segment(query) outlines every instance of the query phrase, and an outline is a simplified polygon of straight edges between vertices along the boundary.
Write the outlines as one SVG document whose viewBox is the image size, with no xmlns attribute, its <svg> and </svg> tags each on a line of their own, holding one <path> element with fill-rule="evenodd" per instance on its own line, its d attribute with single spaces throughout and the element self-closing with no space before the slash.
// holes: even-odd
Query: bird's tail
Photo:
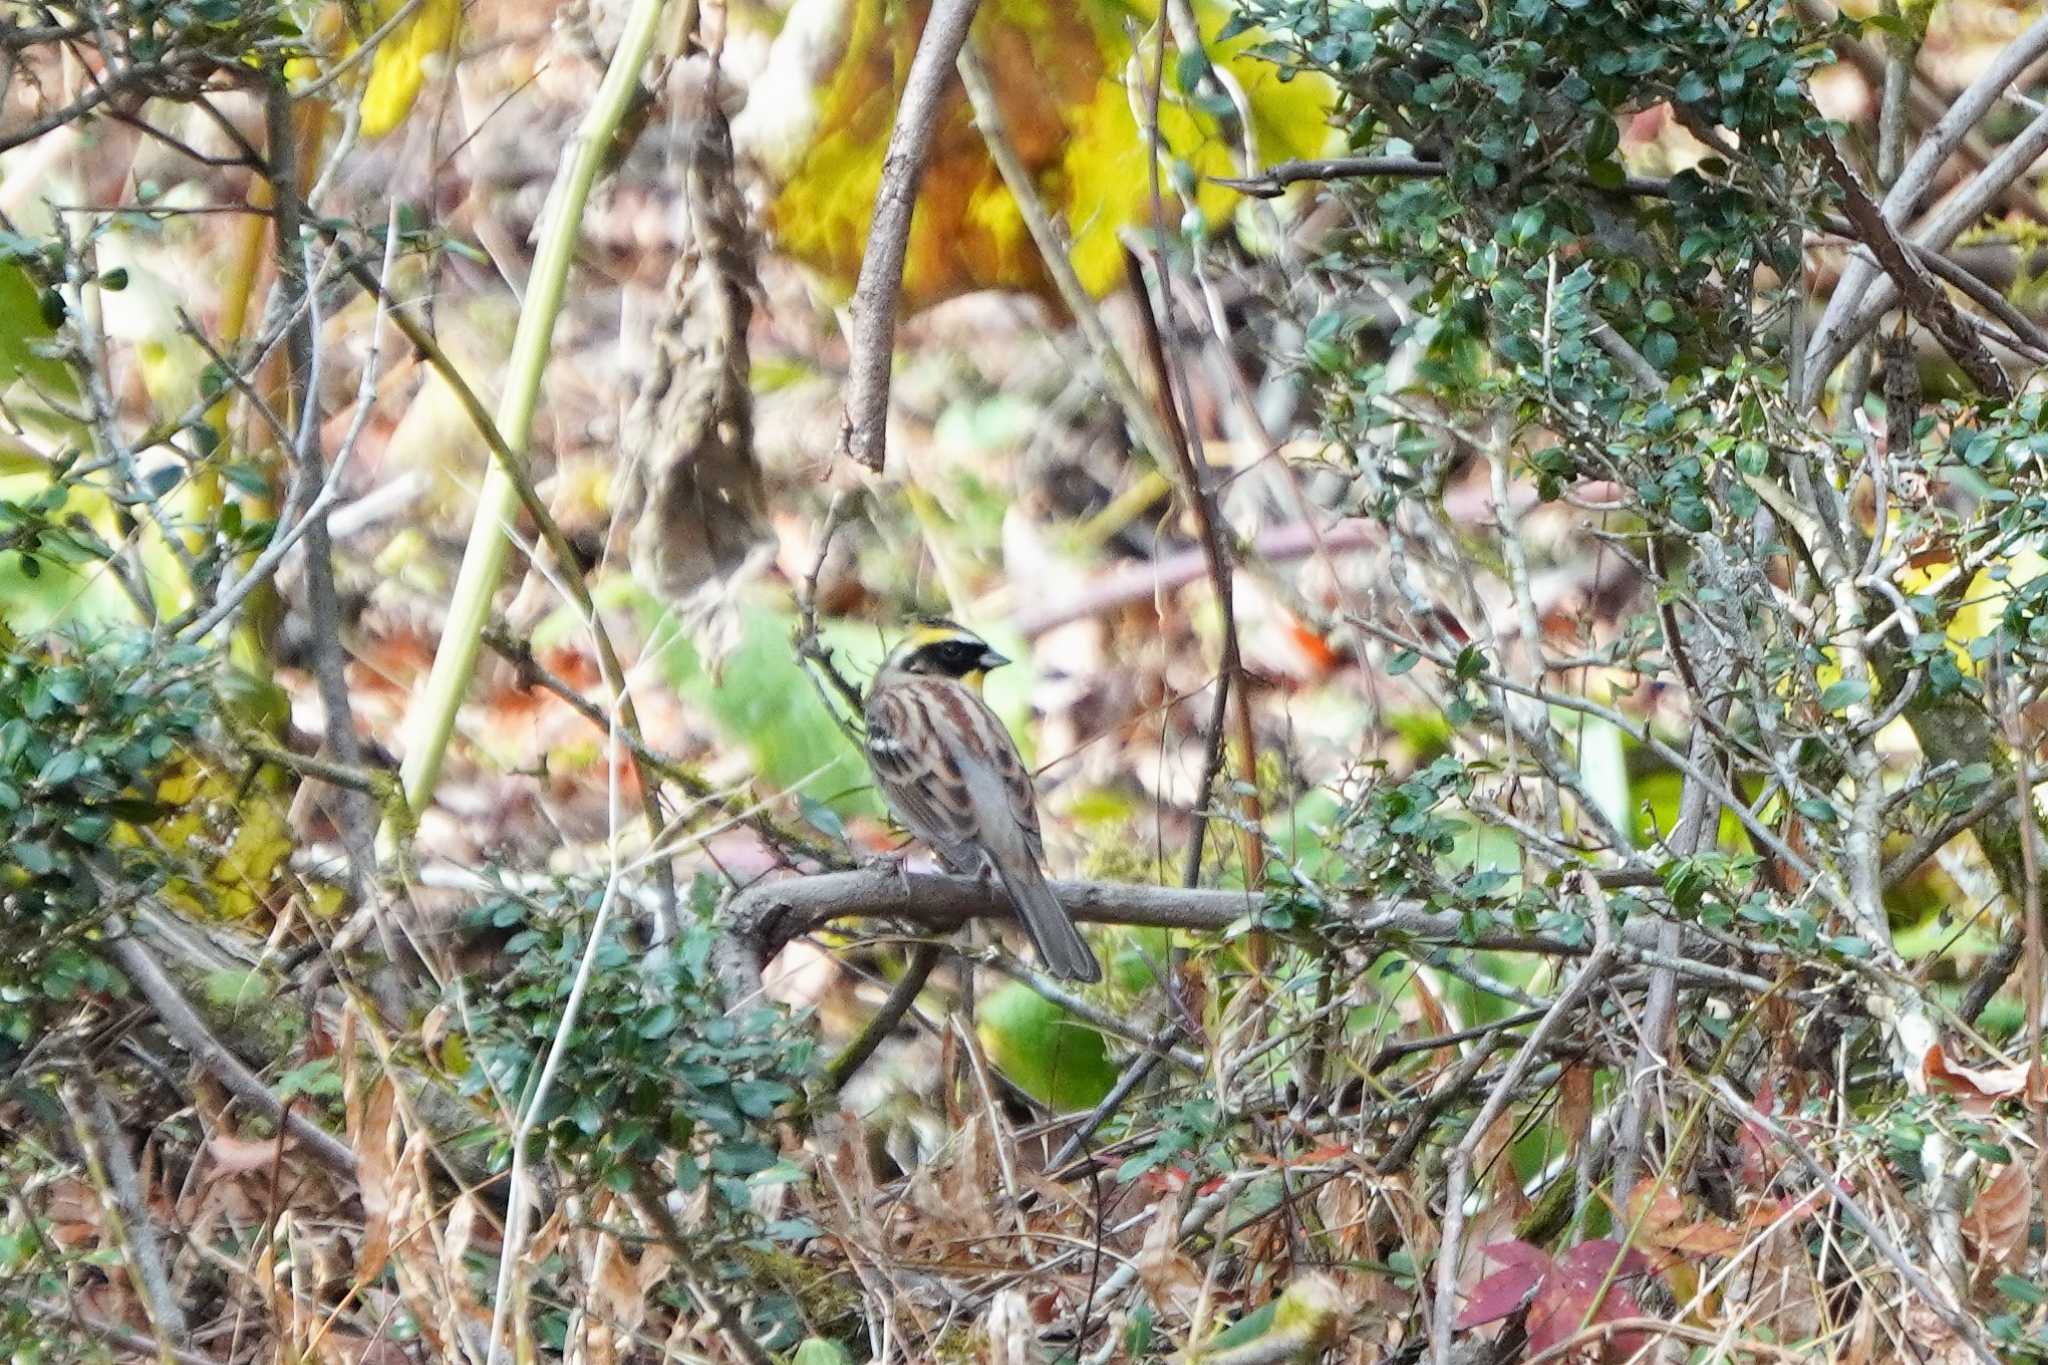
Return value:
<svg viewBox="0 0 2048 1365">
<path fill-rule="evenodd" d="M 1102 979 L 1099 963 L 1067 912 L 1062 908 L 1036 861 L 1027 857 L 1015 869 L 996 864 L 996 871 L 1043 963 L 1053 975 L 1073 981 L 1094 982 Z"/>
</svg>

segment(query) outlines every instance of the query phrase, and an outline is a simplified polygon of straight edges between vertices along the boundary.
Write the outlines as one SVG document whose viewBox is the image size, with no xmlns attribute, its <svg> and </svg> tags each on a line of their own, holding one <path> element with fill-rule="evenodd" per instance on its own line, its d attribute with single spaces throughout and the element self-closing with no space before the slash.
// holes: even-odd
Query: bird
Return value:
<svg viewBox="0 0 2048 1365">
<path fill-rule="evenodd" d="M 948 868 L 963 875 L 993 876 L 1001 883 L 1048 971 L 1066 980 L 1100 981 L 1101 966 L 1046 880 L 1033 780 L 1006 728 L 981 697 L 985 674 L 1010 661 L 971 631 L 945 618 L 920 618 L 889 653 L 872 680 L 864 704 L 866 758 L 888 805 L 911 833 L 928 844 Z"/>
</svg>

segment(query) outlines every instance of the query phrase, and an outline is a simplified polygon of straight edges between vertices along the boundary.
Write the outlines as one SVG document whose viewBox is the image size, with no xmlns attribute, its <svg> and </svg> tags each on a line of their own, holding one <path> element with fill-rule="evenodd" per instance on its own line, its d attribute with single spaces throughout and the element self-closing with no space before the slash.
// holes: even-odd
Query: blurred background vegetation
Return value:
<svg viewBox="0 0 2048 1365">
<path fill-rule="evenodd" d="M 2037 1171 L 2048 1149 L 2035 789 L 2048 635 L 2040 183 L 2048 16 L 2015 0 L 1625 0 L 985 0 L 938 102 L 905 249 L 880 469 L 842 453 L 874 207 L 930 8 L 896 1 L 10 0 L 0 17 L 0 1339 L 21 1361 L 1033 1360 L 2032 1359 L 2048 1353 Z M 1036 771 L 1053 875 L 1099 884 L 1076 903 L 1109 972 L 1082 994 L 1041 978 L 1000 915 L 929 916 L 879 873 L 799 932 L 745 916 L 785 882 L 852 872 L 901 843 L 866 775 L 848 696 L 914 613 L 950 613 L 1013 658 L 988 691 Z"/>
</svg>

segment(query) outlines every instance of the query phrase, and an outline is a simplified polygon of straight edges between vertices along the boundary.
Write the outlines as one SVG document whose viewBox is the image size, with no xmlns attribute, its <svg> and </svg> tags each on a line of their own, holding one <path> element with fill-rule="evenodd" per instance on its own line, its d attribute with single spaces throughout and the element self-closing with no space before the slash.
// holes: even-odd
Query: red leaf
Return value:
<svg viewBox="0 0 2048 1365">
<path fill-rule="evenodd" d="M 1633 1248 L 1625 1251 L 1619 1242 L 1609 1237 L 1574 1246 L 1557 1262 L 1555 1272 L 1546 1279 L 1532 1304 L 1527 1325 L 1531 1353 L 1538 1353 L 1564 1341 L 1586 1326 L 1644 1315 L 1626 1280 L 1647 1275 L 1651 1269 L 1647 1258 Z M 1647 1344 L 1646 1334 L 1629 1332 L 1617 1334 L 1606 1343 L 1605 1356 L 1611 1360 L 1626 1360 Z M 1596 1310 L 1593 1303 L 1603 1284 L 1608 1284 Z"/>
<path fill-rule="evenodd" d="M 1520 1309 L 1549 1277 L 1553 1269 L 1552 1259 L 1541 1249 L 1520 1241 L 1506 1241 L 1486 1247 L 1487 1257 L 1508 1267 L 1483 1279 L 1475 1286 L 1465 1309 L 1453 1326 L 1458 1330 L 1463 1330 L 1507 1317 Z"/>
<path fill-rule="evenodd" d="M 1527 1242 L 1509 1241 L 1486 1247 L 1487 1256 L 1506 1267 L 1478 1283 L 1455 1326 L 1460 1331 L 1504 1318 L 1528 1305 L 1528 1346 L 1536 1354 L 1569 1339 L 1584 1326 L 1644 1315 L 1626 1280 L 1647 1275 L 1652 1269 L 1646 1256 L 1611 1239 L 1600 1239 L 1573 1247 L 1557 1260 Z M 1647 1334 L 1624 1331 L 1606 1342 L 1602 1352 L 1607 1360 L 1623 1361 L 1647 1344 Z M 1595 1298 L 1604 1283 L 1607 1287 L 1594 1312 Z M 1607 1285 L 1610 1267 L 1615 1279 Z"/>
<path fill-rule="evenodd" d="M 1570 1249 L 1558 1263 L 1560 1272 L 1571 1278 L 1594 1286 L 1607 1277 L 1609 1269 L 1619 1257 L 1619 1268 L 1615 1273 L 1617 1277 L 1640 1277 L 1650 1273 L 1651 1267 L 1647 1258 L 1638 1250 L 1631 1248 L 1624 1252 L 1620 1243 L 1611 1237 L 1582 1243 Z"/>
</svg>

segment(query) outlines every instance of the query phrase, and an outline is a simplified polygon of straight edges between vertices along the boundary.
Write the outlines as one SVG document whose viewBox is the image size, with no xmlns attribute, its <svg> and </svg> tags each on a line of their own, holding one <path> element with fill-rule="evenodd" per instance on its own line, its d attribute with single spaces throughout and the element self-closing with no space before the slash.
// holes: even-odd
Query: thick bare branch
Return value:
<svg viewBox="0 0 2048 1365">
<path fill-rule="evenodd" d="M 895 919 L 930 933 L 949 932 L 974 919 L 1009 917 L 1012 910 L 1000 891 L 973 877 L 911 874 L 880 868 L 759 882 L 729 898 L 720 916 L 724 932 L 717 965 L 731 1000 L 747 999 L 759 991 L 761 967 L 783 946 L 834 921 L 849 918 Z M 1057 881 L 1051 885 L 1062 905 L 1076 921 L 1176 929 L 1219 934 L 1259 907 L 1258 899 L 1242 890 L 1188 889 L 1120 883 Z M 1470 947 L 1579 956 L 1591 951 L 1590 944 L 1504 927 L 1473 930 L 1469 919 L 1456 911 L 1433 911 L 1414 901 L 1361 900 L 1337 907 L 1331 916 L 1343 933 L 1380 938 L 1451 941 Z M 1620 939 L 1630 947 L 1657 951 L 1659 920 L 1641 915 L 1621 928 Z M 1680 951 L 1696 959 L 1720 956 L 1720 950 L 1705 934 L 1687 933 Z"/>
</svg>

